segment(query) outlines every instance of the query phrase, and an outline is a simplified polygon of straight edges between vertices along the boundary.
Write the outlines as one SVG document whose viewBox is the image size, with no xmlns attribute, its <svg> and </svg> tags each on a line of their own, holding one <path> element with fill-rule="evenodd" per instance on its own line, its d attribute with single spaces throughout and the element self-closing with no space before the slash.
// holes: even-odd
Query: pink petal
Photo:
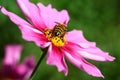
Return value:
<svg viewBox="0 0 120 80">
<path fill-rule="evenodd" d="M 90 42 L 85 39 L 83 35 L 82 31 L 78 30 L 73 30 L 69 32 L 68 32 L 65 37 L 66 37 L 67 41 L 73 43 L 77 44 L 84 48 L 94 47 L 96 45 L 95 42 Z M 71 38 L 71 36 L 72 36 L 72 37 Z"/>
<path fill-rule="evenodd" d="M 33 25 L 31 25 L 24 20 L 13 13 L 9 12 L 3 7 L 2 7 L 1 11 L 6 15 L 16 24 L 17 24 L 22 33 L 22 37 L 26 40 L 28 41 L 32 41 L 36 43 L 39 47 L 46 47 L 50 44 L 45 42 L 47 41 L 47 40 L 43 33 L 36 29 L 31 26 Z"/>
<path fill-rule="evenodd" d="M 97 77 L 103 77 L 103 76 L 99 69 L 93 65 L 87 62 L 81 57 L 79 56 L 75 53 L 72 52 L 74 51 L 68 51 L 71 53 L 69 53 L 66 51 L 64 51 L 65 55 L 66 58 L 74 65 L 80 69 L 84 71 L 90 75 Z"/>
<path fill-rule="evenodd" d="M 5 56 L 3 60 L 3 65 L 9 65 L 13 66 L 17 64 L 20 58 L 22 47 L 21 45 L 7 45 L 5 48 Z"/>
<path fill-rule="evenodd" d="M 42 33 L 41 33 L 35 29 L 34 28 L 30 28 L 29 25 L 23 25 L 19 26 L 19 28 L 20 29 L 22 33 L 22 37 L 26 40 L 28 41 L 32 41 L 36 43 L 36 45 L 43 48 L 47 47 L 50 43 L 49 41 L 48 43 L 48 41 L 44 34 Z"/>
<path fill-rule="evenodd" d="M 65 10 L 60 11 L 60 12 L 56 10 L 56 9 L 51 7 L 51 5 L 45 6 L 43 4 L 39 3 L 38 6 L 40 10 L 40 13 L 45 23 L 49 29 L 51 29 L 55 26 L 56 22 L 63 24 L 67 24 L 69 20 L 69 16 L 67 11 Z"/>
<path fill-rule="evenodd" d="M 28 79 L 32 72 L 35 66 L 35 60 L 34 56 L 30 56 L 28 57 L 27 57 L 21 65 L 18 65 L 16 69 L 18 74 L 20 75 L 24 75 L 24 80 L 28 80 Z"/>
<path fill-rule="evenodd" d="M 92 47 L 94 48 L 82 49 L 80 50 L 79 48 L 79 51 L 76 51 L 80 54 L 79 55 L 84 57 L 88 59 L 99 61 L 113 61 L 115 58 L 111 56 L 106 52 L 104 52 L 98 48 L 96 47 Z"/>
<path fill-rule="evenodd" d="M 24 20 L 15 14 L 6 10 L 4 7 L 1 7 L 1 9 L 2 13 L 9 17 L 11 20 L 12 21 L 19 26 L 20 25 L 24 24 L 31 25 L 28 23 Z"/>
<path fill-rule="evenodd" d="M 59 48 L 55 47 L 54 45 L 50 45 L 47 53 L 47 64 L 51 65 L 55 65 L 60 73 L 60 71 L 64 71 L 64 74 L 67 75 L 68 73 L 68 69 L 64 59 L 64 57 L 62 53 Z"/>
<path fill-rule="evenodd" d="M 82 70 L 86 72 L 90 75 L 97 77 L 103 77 L 104 79 L 104 77 L 100 71 L 97 67 L 89 63 L 83 59 L 83 63 L 81 69 L 82 67 Z"/>
<path fill-rule="evenodd" d="M 84 37 L 82 33 L 82 31 L 73 30 L 73 31 L 67 33 L 66 37 L 67 41 L 71 43 L 75 44 L 77 45 L 69 45 L 76 50 L 74 51 L 79 54 L 79 55 L 88 59 L 90 59 L 98 61 L 113 61 L 115 58 L 109 55 L 108 53 L 104 52 L 98 48 L 96 46 L 94 42 L 88 42 Z"/>
<path fill-rule="evenodd" d="M 34 24 L 34 28 L 35 27 L 40 30 L 46 28 L 46 26 L 43 21 L 42 17 L 41 17 L 39 8 L 35 5 L 32 3 L 28 1 L 30 0 L 17 0 L 17 3 L 20 8 L 29 21 L 33 23 L 31 24 Z"/>
</svg>

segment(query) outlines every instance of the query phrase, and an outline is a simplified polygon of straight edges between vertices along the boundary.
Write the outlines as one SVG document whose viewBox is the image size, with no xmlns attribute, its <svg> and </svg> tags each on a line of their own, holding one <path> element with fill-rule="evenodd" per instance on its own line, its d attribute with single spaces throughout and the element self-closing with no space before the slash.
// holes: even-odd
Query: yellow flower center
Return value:
<svg viewBox="0 0 120 80">
<path fill-rule="evenodd" d="M 66 44 L 66 40 L 64 36 L 65 36 L 66 30 L 66 26 L 63 24 L 57 23 L 57 26 L 56 24 L 52 30 L 51 29 L 47 29 L 45 30 L 45 34 L 48 39 L 49 40 L 55 45 L 61 47 L 59 46 L 64 46 Z"/>
</svg>

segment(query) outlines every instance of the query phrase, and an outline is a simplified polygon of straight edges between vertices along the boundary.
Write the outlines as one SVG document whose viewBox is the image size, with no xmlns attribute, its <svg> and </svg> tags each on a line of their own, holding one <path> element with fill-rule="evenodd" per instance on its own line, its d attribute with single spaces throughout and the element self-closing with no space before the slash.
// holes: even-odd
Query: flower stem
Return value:
<svg viewBox="0 0 120 80">
<path fill-rule="evenodd" d="M 46 49 L 42 49 L 43 53 L 40 58 L 38 62 L 33 71 L 29 79 L 32 80 L 32 78 L 37 70 L 39 66 L 46 54 L 46 50 L 48 49 L 44 48 Z"/>
</svg>

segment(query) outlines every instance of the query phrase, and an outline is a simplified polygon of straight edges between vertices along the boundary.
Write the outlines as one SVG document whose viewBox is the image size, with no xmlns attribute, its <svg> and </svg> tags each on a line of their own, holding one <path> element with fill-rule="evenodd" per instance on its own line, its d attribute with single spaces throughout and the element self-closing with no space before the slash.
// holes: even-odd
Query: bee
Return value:
<svg viewBox="0 0 120 80">
<path fill-rule="evenodd" d="M 67 30 L 66 26 L 64 24 L 56 23 L 58 24 L 54 26 L 56 27 L 54 27 L 52 32 L 53 36 L 57 36 L 58 37 L 63 38 Z"/>
</svg>

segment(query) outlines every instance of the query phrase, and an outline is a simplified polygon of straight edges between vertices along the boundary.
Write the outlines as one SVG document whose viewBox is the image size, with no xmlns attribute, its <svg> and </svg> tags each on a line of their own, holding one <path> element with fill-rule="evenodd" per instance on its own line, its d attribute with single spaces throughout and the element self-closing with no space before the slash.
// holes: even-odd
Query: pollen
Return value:
<svg viewBox="0 0 120 80">
<path fill-rule="evenodd" d="M 64 32 L 63 28 L 61 28 L 61 27 L 66 27 L 66 26 L 64 26 L 63 24 L 61 25 L 61 24 L 59 24 L 55 26 L 54 29 L 45 29 L 45 36 L 46 36 L 46 38 L 48 38 L 49 41 L 51 41 L 55 46 L 61 47 L 61 46 L 64 46 L 66 44 L 66 40 L 64 36 L 65 36 L 65 32 Z M 58 27 L 60 27 L 58 28 Z M 60 28 L 60 29 L 59 28 Z"/>
</svg>

